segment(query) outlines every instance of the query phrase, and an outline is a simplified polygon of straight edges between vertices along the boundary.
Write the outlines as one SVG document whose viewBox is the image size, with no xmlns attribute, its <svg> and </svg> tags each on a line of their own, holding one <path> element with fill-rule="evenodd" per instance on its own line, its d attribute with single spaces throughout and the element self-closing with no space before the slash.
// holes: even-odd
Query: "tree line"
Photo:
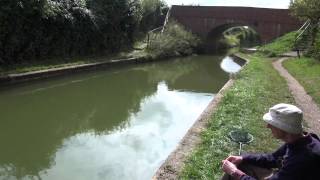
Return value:
<svg viewBox="0 0 320 180">
<path fill-rule="evenodd" d="M 147 31 L 159 25 L 160 19 L 164 17 L 168 7 L 162 0 L 0 0 L 0 65 L 10 65 L 36 59 L 55 57 L 67 57 L 104 54 L 116 52 L 121 49 L 130 47 L 139 33 Z"/>
</svg>

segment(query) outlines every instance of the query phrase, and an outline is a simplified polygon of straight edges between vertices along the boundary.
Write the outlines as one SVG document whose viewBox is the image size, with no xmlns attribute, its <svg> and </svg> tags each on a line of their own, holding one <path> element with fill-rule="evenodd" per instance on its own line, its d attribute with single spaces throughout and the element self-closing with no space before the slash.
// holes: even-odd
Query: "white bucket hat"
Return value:
<svg viewBox="0 0 320 180">
<path fill-rule="evenodd" d="M 263 120 L 269 124 L 291 134 L 299 134 L 303 132 L 303 129 L 302 124 L 303 114 L 301 110 L 297 107 L 293 105 L 281 103 L 274 106 L 270 108 L 268 113 L 267 113 L 263 116 Z"/>
</svg>

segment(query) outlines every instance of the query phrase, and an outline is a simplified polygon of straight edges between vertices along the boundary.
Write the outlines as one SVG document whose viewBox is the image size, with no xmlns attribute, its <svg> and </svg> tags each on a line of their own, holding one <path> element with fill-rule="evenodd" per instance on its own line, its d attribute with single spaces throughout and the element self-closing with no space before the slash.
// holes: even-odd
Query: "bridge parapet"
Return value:
<svg viewBox="0 0 320 180">
<path fill-rule="evenodd" d="M 258 32 L 263 42 L 268 42 L 288 32 L 298 29 L 302 23 L 297 19 L 291 16 L 288 9 L 274 9 L 264 8 L 242 7 L 214 6 L 182 6 L 172 5 L 170 13 L 170 17 L 175 19 L 193 32 L 203 38 L 206 38 L 211 31 L 220 26 L 228 24 L 242 25 L 249 26 Z"/>
</svg>

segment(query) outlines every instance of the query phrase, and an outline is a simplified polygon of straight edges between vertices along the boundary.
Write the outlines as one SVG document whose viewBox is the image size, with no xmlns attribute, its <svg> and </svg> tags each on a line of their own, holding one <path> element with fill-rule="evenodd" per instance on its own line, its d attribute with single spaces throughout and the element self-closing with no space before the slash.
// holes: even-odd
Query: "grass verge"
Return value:
<svg viewBox="0 0 320 180">
<path fill-rule="evenodd" d="M 289 73 L 297 79 L 305 89 L 308 94 L 313 98 L 316 103 L 320 106 L 320 61 L 310 58 L 302 57 L 304 58 L 297 59 L 299 58 L 289 60 L 284 62 L 283 64 L 285 68 L 289 71 Z"/>
<path fill-rule="evenodd" d="M 258 48 L 259 52 L 269 57 L 275 57 L 289 51 L 293 48 L 294 42 L 296 36 L 296 32 L 294 31 L 289 33 L 288 33 L 276 39 L 272 42 L 268 44 L 262 46 Z"/>
<path fill-rule="evenodd" d="M 237 154 L 238 149 L 238 145 L 230 141 L 228 134 L 231 130 L 240 129 L 246 130 L 254 136 L 254 140 L 251 144 L 244 147 L 244 151 L 249 152 L 269 152 L 273 150 L 278 146 L 280 142 L 275 140 L 267 128 L 265 128 L 265 123 L 261 120 L 264 113 L 267 112 L 269 107 L 280 102 L 291 103 L 295 102 L 289 91 L 285 81 L 273 68 L 271 64 L 271 60 L 255 56 L 245 56 L 251 60 L 237 76 L 235 83 L 226 93 L 224 97 L 209 123 L 207 128 L 202 134 L 202 143 L 193 152 L 187 161 L 184 168 L 180 174 L 180 179 L 220 179 L 222 174 L 221 165 L 221 160 L 231 154 Z"/>
</svg>

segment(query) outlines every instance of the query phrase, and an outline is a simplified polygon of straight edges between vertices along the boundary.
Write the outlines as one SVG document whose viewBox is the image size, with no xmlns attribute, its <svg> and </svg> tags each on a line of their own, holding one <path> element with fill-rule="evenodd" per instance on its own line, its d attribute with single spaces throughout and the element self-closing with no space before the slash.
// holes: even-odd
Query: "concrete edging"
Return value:
<svg viewBox="0 0 320 180">
<path fill-rule="evenodd" d="M 24 73 L 12 74 L 0 76 L 0 85 L 5 85 L 18 83 L 23 82 L 25 82 L 38 79 L 43 79 L 47 78 L 52 77 L 69 74 L 77 72 L 85 71 L 90 70 L 95 70 L 105 68 L 118 66 L 120 65 L 135 64 L 149 62 L 154 61 L 156 60 L 146 58 L 144 57 L 138 57 L 140 58 L 136 58 L 120 59 L 107 61 L 94 63 L 76 65 L 57 68 L 28 72 Z"/>
<path fill-rule="evenodd" d="M 181 170 L 187 157 L 192 151 L 201 141 L 200 133 L 205 129 L 211 117 L 216 110 L 223 97 L 224 93 L 233 85 L 234 81 L 233 79 L 230 79 L 219 91 L 203 112 L 201 114 L 190 129 L 188 130 L 186 134 L 183 138 L 179 143 L 175 150 L 171 153 L 160 167 L 152 178 L 152 180 L 159 180 L 178 179 L 178 174 Z M 246 62 L 241 69 L 248 63 L 248 60 L 237 55 L 233 54 L 232 56 L 236 58 L 244 60 Z"/>
</svg>

